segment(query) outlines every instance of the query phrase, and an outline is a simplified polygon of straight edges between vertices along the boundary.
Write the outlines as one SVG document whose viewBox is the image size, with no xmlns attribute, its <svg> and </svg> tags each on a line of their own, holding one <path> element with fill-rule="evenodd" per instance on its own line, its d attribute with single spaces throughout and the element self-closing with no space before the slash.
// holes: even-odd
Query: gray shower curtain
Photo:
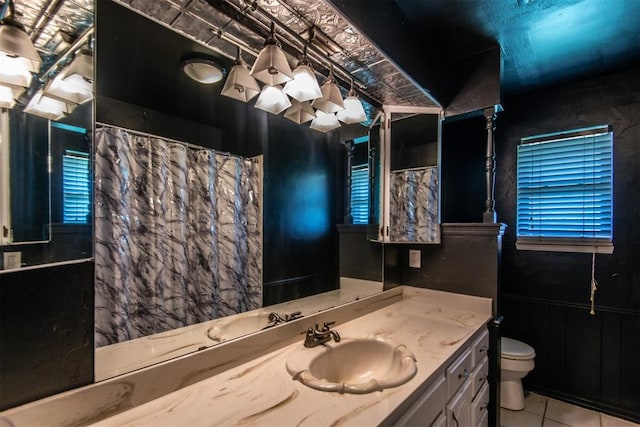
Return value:
<svg viewBox="0 0 640 427">
<path fill-rule="evenodd" d="M 118 128 L 102 127 L 97 130 L 96 173 L 95 263 L 96 269 L 96 347 L 152 334 L 261 307 L 262 300 L 262 234 L 260 216 L 260 182 L 259 165 L 254 161 L 224 155 L 208 149 L 195 149 L 159 138 L 138 135 Z"/>
<path fill-rule="evenodd" d="M 390 172 L 390 242 L 437 242 L 439 238 L 438 205 L 438 168 L 434 166 Z"/>
</svg>

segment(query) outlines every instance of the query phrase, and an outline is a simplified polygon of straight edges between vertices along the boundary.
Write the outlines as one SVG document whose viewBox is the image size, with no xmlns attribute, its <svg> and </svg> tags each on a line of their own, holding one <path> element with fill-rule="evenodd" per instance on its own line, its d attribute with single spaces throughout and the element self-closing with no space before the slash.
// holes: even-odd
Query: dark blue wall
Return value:
<svg viewBox="0 0 640 427">
<path fill-rule="evenodd" d="M 636 69 L 508 98 L 496 122 L 496 208 L 499 222 L 508 224 L 503 240 L 500 311 L 504 316 L 503 333 L 531 344 L 536 350 L 536 367 L 524 380 L 525 388 L 636 421 L 640 420 L 640 326 L 640 182 L 640 70 Z M 515 249 L 516 181 L 516 147 L 521 137 L 611 123 L 614 133 L 614 255 L 597 255 L 596 276 L 599 285 L 596 295 L 596 316 L 589 315 L 589 299 L 591 272 L 591 254 L 521 251 Z M 445 122 L 443 129 L 442 198 L 442 222 L 471 222 L 481 220 L 485 197 L 484 176 L 486 133 L 482 116 L 469 119 Z"/>
<path fill-rule="evenodd" d="M 640 330 L 640 195 L 640 70 L 636 69 L 529 94 L 507 101 L 498 123 L 496 146 L 497 156 L 496 203 L 499 220 L 511 225 L 505 233 L 503 247 L 502 307 L 505 318 L 503 333 L 528 342 L 536 349 L 536 369 L 525 378 L 524 385 L 530 389 L 640 421 Z M 602 124 L 612 124 L 614 133 L 614 254 L 598 255 L 596 261 L 596 278 L 599 284 L 596 294 L 596 316 L 589 315 L 589 297 L 591 273 L 591 254 L 521 251 L 515 250 L 516 172 L 516 146 L 521 137 Z"/>
<path fill-rule="evenodd" d="M 93 382 L 94 374 L 94 308 L 93 261 L 11 272 L 0 274 L 0 410 Z"/>
</svg>

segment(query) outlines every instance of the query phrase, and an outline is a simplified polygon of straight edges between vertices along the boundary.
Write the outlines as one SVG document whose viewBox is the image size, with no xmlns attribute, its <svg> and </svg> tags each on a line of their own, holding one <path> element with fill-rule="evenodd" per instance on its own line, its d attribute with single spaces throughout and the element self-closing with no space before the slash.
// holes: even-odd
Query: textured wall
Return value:
<svg viewBox="0 0 640 427">
<path fill-rule="evenodd" d="M 527 387 L 631 418 L 640 419 L 640 364 L 640 291 L 640 153 L 640 70 L 636 69 L 509 99 L 498 122 L 496 146 L 497 156 L 496 203 L 499 220 L 515 226 L 516 182 L 516 145 L 521 137 L 595 125 L 612 124 L 614 133 L 614 253 L 610 255 L 597 255 L 595 275 L 599 285 L 596 295 L 596 316 L 589 316 L 589 290 L 591 270 L 591 254 L 520 251 L 515 250 L 515 227 L 508 227 L 503 244 L 503 308 L 505 333 L 528 342 L 537 350 L 536 369 L 524 380 Z"/>
<path fill-rule="evenodd" d="M 93 300 L 94 296 L 93 279 L 93 261 L 86 261 L 81 263 L 0 274 L 0 410 L 93 382 L 94 347 L 93 334 L 94 325 Z"/>
</svg>

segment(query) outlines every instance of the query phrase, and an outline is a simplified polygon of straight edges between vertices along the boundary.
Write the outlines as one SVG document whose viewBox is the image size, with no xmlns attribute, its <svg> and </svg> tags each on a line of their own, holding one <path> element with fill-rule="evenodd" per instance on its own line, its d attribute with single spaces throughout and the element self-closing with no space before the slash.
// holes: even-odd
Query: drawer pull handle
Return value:
<svg viewBox="0 0 640 427">
<path fill-rule="evenodd" d="M 478 352 L 479 350 L 479 354 L 480 353 L 486 352 L 488 349 L 488 347 L 486 346 L 482 346 L 484 347 L 479 348 Z"/>
<path fill-rule="evenodd" d="M 470 376 L 470 372 L 465 368 L 463 373 L 458 375 L 458 379 L 467 378 Z"/>
</svg>

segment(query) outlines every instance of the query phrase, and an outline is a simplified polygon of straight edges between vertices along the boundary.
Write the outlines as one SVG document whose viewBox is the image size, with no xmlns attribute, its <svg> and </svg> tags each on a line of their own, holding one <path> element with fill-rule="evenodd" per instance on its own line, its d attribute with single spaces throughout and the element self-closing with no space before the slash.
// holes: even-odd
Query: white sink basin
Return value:
<svg viewBox="0 0 640 427">
<path fill-rule="evenodd" d="M 288 372 L 294 379 L 314 389 L 323 391 L 361 394 L 373 392 L 400 385 L 408 381 L 415 376 L 417 369 L 415 357 L 404 345 L 399 345 L 381 338 L 368 338 L 350 339 L 346 338 L 337 343 L 331 342 L 312 348 L 302 347 L 294 352 L 288 359 L 286 364 Z"/>
</svg>

